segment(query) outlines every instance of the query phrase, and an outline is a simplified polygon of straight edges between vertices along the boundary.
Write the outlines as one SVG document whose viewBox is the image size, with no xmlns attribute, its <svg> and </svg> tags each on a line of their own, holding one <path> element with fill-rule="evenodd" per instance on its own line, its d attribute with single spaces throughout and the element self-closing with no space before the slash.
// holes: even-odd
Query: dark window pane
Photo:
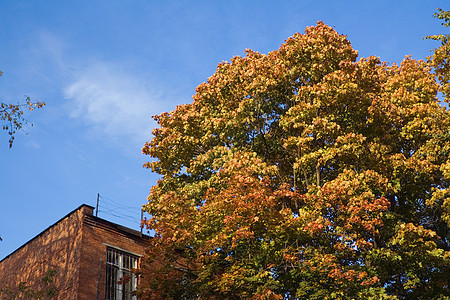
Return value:
<svg viewBox="0 0 450 300">
<path fill-rule="evenodd" d="M 136 275 L 131 272 L 131 269 L 136 268 L 137 266 L 138 257 L 129 253 L 111 248 L 107 248 L 106 277 L 105 299 L 127 299 L 134 300 L 137 298 L 131 294 L 136 288 Z M 122 284 L 118 284 L 119 280 Z"/>
</svg>

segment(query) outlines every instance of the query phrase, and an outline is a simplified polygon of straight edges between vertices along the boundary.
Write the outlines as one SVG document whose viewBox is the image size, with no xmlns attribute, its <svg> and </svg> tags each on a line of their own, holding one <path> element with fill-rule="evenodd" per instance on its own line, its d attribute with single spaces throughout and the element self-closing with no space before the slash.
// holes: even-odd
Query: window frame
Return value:
<svg viewBox="0 0 450 300">
<path fill-rule="evenodd" d="M 137 288 L 137 276 L 130 271 L 133 269 L 137 269 L 141 255 L 115 246 L 104 243 L 106 247 L 105 290 L 105 299 L 110 300 L 135 300 L 138 298 L 131 293 Z M 130 282 L 125 284 L 119 284 L 118 281 L 125 275 L 130 275 Z M 115 282 L 115 284 L 111 283 Z"/>
</svg>

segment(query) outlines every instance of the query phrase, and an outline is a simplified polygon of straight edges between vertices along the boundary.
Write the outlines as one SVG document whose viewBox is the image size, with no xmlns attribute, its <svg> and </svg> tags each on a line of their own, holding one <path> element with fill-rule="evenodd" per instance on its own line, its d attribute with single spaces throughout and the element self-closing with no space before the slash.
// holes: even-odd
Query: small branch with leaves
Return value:
<svg viewBox="0 0 450 300">
<path fill-rule="evenodd" d="M 16 131 L 22 129 L 24 124 L 31 123 L 23 117 L 24 111 L 27 109 L 31 111 L 35 109 L 40 108 L 46 105 L 45 102 L 37 101 L 31 101 L 30 97 L 26 97 L 25 103 L 19 103 L 15 104 L 0 102 L 0 119 L 2 122 L 2 129 L 6 131 L 10 135 L 9 142 L 9 148 L 12 147 L 15 136 Z M 0 70 L 0 76 L 3 74 Z"/>
</svg>

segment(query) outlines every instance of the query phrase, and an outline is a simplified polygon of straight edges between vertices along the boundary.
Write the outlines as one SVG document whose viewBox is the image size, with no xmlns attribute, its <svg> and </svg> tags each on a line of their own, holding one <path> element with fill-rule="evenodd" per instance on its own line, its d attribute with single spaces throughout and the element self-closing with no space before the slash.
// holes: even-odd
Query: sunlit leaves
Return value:
<svg viewBox="0 0 450 300">
<path fill-rule="evenodd" d="M 247 49 L 245 57 L 235 57 L 218 65 L 216 72 L 197 88 L 192 103 L 179 106 L 173 111 L 155 117 L 161 127 L 154 130 L 154 138 L 144 146 L 143 152 L 155 159 L 146 166 L 163 177 L 152 189 L 145 208 L 152 216 L 147 225 L 156 231 L 144 273 L 141 295 L 156 298 L 286 299 L 349 298 L 386 299 L 448 296 L 450 195 L 450 116 L 448 110 L 439 104 L 437 93 L 440 88 L 428 63 L 407 57 L 400 65 L 390 65 L 375 57 L 357 59 L 357 53 L 346 38 L 319 21 L 317 26 L 307 28 L 304 34 L 294 34 L 280 48 L 265 55 Z"/>
<path fill-rule="evenodd" d="M 10 137 L 9 140 L 9 147 L 12 147 L 15 136 L 16 131 L 22 129 L 24 124 L 27 124 L 28 122 L 23 116 L 25 108 L 31 111 L 35 109 L 45 106 L 45 102 L 38 101 L 34 102 L 27 96 L 25 103 L 19 103 L 15 104 L 2 102 L 0 100 L 0 117 L 2 129 L 6 131 Z M 0 76 L 3 74 L 0 70 Z"/>
</svg>

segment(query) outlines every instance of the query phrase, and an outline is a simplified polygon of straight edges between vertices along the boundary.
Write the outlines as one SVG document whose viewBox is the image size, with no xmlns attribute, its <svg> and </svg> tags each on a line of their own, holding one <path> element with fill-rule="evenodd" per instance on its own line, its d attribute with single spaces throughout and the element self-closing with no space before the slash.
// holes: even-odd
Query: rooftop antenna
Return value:
<svg viewBox="0 0 450 300">
<path fill-rule="evenodd" d="M 143 208 L 141 208 L 141 226 L 140 224 L 141 228 L 140 227 L 141 230 L 141 236 L 143 232 Z"/>
<path fill-rule="evenodd" d="M 99 192 L 97 195 L 96 210 L 96 218 L 98 216 L 98 212 L 99 198 Z"/>
</svg>

